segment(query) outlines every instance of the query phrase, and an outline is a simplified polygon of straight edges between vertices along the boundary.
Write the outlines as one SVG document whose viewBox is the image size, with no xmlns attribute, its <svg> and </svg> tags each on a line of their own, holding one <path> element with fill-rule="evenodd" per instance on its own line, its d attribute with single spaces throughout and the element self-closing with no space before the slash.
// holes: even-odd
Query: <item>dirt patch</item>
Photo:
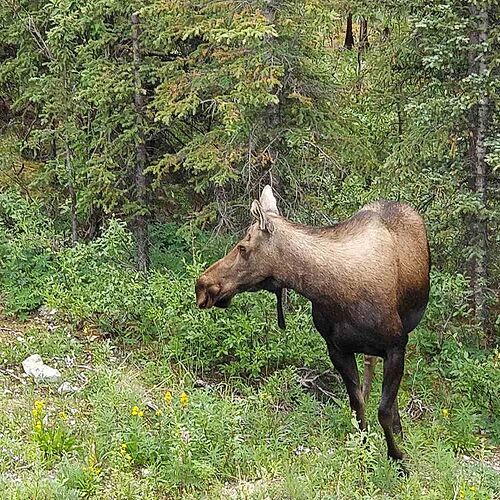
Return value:
<svg viewBox="0 0 500 500">
<path fill-rule="evenodd" d="M 495 449 L 491 457 L 488 457 L 484 462 L 485 464 L 497 472 L 500 473 L 500 447 Z"/>
<path fill-rule="evenodd" d="M 500 447 L 494 449 L 491 455 L 481 460 L 465 455 L 462 455 L 462 461 L 469 464 L 473 463 L 480 464 L 490 468 L 496 472 L 500 474 Z"/>
</svg>

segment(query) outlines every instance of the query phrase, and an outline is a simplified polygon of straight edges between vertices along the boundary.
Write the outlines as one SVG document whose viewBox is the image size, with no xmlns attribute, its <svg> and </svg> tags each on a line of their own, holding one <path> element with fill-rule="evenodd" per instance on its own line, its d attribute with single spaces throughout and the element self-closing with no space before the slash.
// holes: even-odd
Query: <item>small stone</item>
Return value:
<svg viewBox="0 0 500 500">
<path fill-rule="evenodd" d="M 38 312 L 39 316 L 44 317 L 52 317 L 56 315 L 58 311 L 54 308 L 50 309 L 44 305 L 42 305 L 38 310 Z"/>
<path fill-rule="evenodd" d="M 61 377 L 61 373 L 56 369 L 44 364 L 42 359 L 40 355 L 34 354 L 25 359 L 22 364 L 24 370 L 27 375 L 31 375 L 37 383 L 42 382 L 57 382 Z"/>
<path fill-rule="evenodd" d="M 66 381 L 65 380 L 58 388 L 58 393 L 62 395 L 62 394 L 73 393 L 79 391 L 79 387 L 75 386 L 74 386 L 70 383 Z"/>
<path fill-rule="evenodd" d="M 158 410 L 158 406 L 151 401 L 147 401 L 149 402 L 146 402 L 146 406 L 151 410 L 154 412 L 156 412 Z"/>
<path fill-rule="evenodd" d="M 193 384 L 195 388 L 208 388 L 209 386 L 209 384 L 205 381 L 201 379 L 197 379 Z"/>
<path fill-rule="evenodd" d="M 22 363 L 23 368 L 26 373 L 30 374 L 31 369 L 35 366 L 43 363 L 41 356 L 37 354 L 33 354 L 24 360 Z"/>
</svg>

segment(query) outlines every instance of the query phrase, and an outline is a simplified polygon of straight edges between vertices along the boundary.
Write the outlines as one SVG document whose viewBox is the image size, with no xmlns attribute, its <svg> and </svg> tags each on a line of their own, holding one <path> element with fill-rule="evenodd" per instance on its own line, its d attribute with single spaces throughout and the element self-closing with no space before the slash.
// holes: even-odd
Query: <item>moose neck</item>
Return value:
<svg viewBox="0 0 500 500">
<path fill-rule="evenodd" d="M 272 237 L 273 241 L 272 259 L 275 271 L 273 276 L 283 287 L 293 289 L 312 301 L 330 301 L 341 287 L 341 283 L 347 261 L 346 243 L 336 237 L 335 229 L 322 230 L 294 224 L 280 217 L 272 219 L 276 229 Z"/>
</svg>

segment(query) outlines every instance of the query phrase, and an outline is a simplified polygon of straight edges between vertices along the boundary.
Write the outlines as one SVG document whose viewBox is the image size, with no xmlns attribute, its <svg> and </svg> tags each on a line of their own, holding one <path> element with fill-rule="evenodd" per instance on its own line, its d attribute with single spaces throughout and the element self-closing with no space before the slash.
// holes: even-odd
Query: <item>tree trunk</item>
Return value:
<svg viewBox="0 0 500 500">
<path fill-rule="evenodd" d="M 135 176 L 136 200 L 139 209 L 134 221 L 134 230 L 137 249 L 137 258 L 136 265 L 138 271 L 146 271 L 149 266 L 149 252 L 147 224 L 145 213 L 147 209 L 146 203 L 147 187 L 146 177 L 144 171 L 147 161 L 147 155 L 144 130 L 144 116 L 145 102 L 140 73 L 140 69 L 142 62 L 139 40 L 141 33 L 139 14 L 137 12 L 131 15 L 135 90 L 134 100 L 136 116 L 137 132 Z"/>
<path fill-rule="evenodd" d="M 480 209 L 471 216 L 469 227 L 469 233 L 472 239 L 473 251 L 469 264 L 473 287 L 476 323 L 486 332 L 488 323 L 487 285 L 488 281 L 487 256 L 487 222 L 483 213 L 487 205 L 487 180 L 486 143 L 490 102 L 486 90 L 484 90 L 477 103 L 471 110 L 469 116 L 469 144 L 470 184 L 480 203 Z M 474 4 L 469 4 L 469 12 L 476 25 L 470 36 L 469 73 L 477 75 L 481 78 L 485 78 L 488 70 L 484 46 L 488 39 L 489 22 L 487 9 L 483 6 L 478 7 Z"/>
<path fill-rule="evenodd" d="M 359 45 L 359 47 L 361 51 L 367 49 L 369 46 L 368 27 L 368 23 L 367 19 L 363 17 L 360 24 Z"/>
<path fill-rule="evenodd" d="M 273 185 L 272 168 L 278 159 L 279 128 L 281 120 L 280 113 L 280 103 L 270 103 L 263 112 L 262 118 L 264 133 L 266 142 L 263 149 L 260 153 L 261 158 L 261 166 L 269 178 L 265 181 Z M 271 24 L 275 24 L 278 7 L 280 0 L 268 0 L 266 8 L 264 10 L 264 14 L 267 20 Z M 267 41 L 270 47 L 271 63 L 275 56 L 275 47 L 276 41 L 273 37 L 269 37 Z M 278 100 L 280 97 L 278 90 Z"/>
<path fill-rule="evenodd" d="M 76 192 L 74 186 L 74 174 L 71 161 L 71 154 L 68 142 L 69 141 L 65 140 L 65 158 L 67 177 L 68 187 L 70 198 L 70 206 L 71 228 L 71 236 L 72 244 L 75 245 L 77 241 L 77 199 Z"/>
<path fill-rule="evenodd" d="M 352 49 L 354 46 L 353 25 L 353 16 L 351 12 L 348 13 L 347 20 L 346 33 L 345 35 L 344 48 L 348 49 Z"/>
<path fill-rule="evenodd" d="M 362 77 L 363 53 L 369 47 L 368 34 L 368 22 L 366 18 L 362 18 L 361 23 L 360 21 L 359 40 L 357 58 L 357 72 L 358 76 L 357 87 L 359 92 L 361 92 L 363 84 Z"/>
</svg>

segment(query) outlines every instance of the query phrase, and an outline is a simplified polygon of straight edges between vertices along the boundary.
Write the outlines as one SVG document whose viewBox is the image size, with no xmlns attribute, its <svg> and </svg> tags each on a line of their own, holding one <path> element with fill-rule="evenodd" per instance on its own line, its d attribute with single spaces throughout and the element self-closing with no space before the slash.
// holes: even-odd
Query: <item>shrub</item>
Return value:
<svg viewBox="0 0 500 500">
<path fill-rule="evenodd" d="M 72 321 L 85 321 L 95 323 L 106 331 L 130 337 L 159 338 L 165 342 L 165 353 L 174 360 L 202 369 L 217 367 L 230 374 L 245 374 L 254 376 L 287 363 L 316 364 L 326 360 L 325 349 L 319 336 L 313 331 L 308 307 L 302 299 L 297 298 L 292 302 L 294 310 L 288 316 L 288 331 L 282 332 L 276 326 L 274 298 L 264 292 L 236 298 L 233 306 L 226 311 L 201 311 L 196 308 L 194 297 L 194 282 L 204 266 L 199 263 L 186 266 L 182 275 L 167 269 L 153 271 L 146 276 L 136 273 L 130 266 L 121 264 L 129 247 L 125 228 L 116 222 L 97 242 L 68 249 L 59 256 L 57 272 L 50 278 L 46 291 L 47 304 L 62 311 Z"/>
<path fill-rule="evenodd" d="M 47 281 L 53 270 L 54 255 L 51 249 L 52 242 L 57 238 L 51 222 L 43 214 L 40 206 L 33 202 L 29 202 L 21 196 L 12 192 L 0 192 L 0 286 L 2 291 L 5 308 L 8 313 L 23 315 L 40 306 L 43 302 L 44 296 L 43 292 Z"/>
</svg>

